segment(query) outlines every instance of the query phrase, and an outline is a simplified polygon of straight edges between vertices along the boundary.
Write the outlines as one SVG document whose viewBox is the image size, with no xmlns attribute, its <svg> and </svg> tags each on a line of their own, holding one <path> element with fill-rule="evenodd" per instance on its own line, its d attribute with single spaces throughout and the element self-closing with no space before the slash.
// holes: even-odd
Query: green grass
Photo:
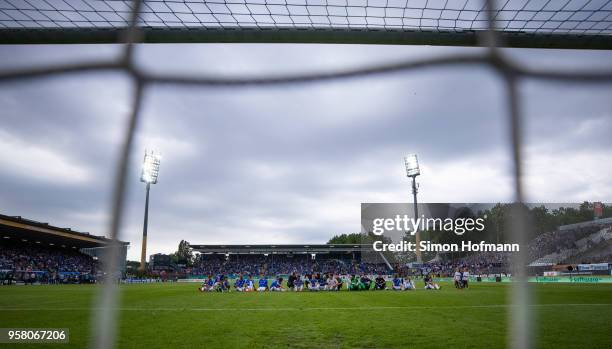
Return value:
<svg viewBox="0 0 612 349">
<path fill-rule="evenodd" d="M 272 347 L 313 348 L 408 348 L 482 348 L 503 347 L 506 342 L 508 310 L 507 299 L 509 288 L 506 284 L 474 284 L 468 290 L 460 291 L 445 283 L 440 291 L 419 290 L 410 292 L 381 291 L 324 293 L 198 293 L 196 284 L 122 285 L 119 327 L 119 348 L 198 348 L 221 347 L 268 348 Z M 536 342 L 540 348 L 609 348 L 612 341 L 612 284 L 587 285 L 565 284 L 534 285 L 536 292 L 533 309 L 536 315 Z M 64 327 L 70 329 L 70 347 L 86 347 L 93 314 L 89 308 L 93 301 L 96 286 L 71 285 L 67 286 L 22 286 L 0 287 L 0 327 Z M 39 348 L 53 346 L 38 344 L 29 347 Z M 69 347 L 57 343 L 54 347 Z M 28 347 L 20 343 L 19 348 Z"/>
</svg>

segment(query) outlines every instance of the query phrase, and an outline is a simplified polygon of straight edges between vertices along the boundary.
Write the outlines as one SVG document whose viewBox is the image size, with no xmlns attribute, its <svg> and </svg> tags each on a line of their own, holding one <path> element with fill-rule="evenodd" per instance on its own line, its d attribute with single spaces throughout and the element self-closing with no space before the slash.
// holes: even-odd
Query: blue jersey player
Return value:
<svg viewBox="0 0 612 349">
<path fill-rule="evenodd" d="M 208 279 L 206 283 L 206 290 L 209 291 L 214 291 L 215 281 L 211 274 Z"/>
<path fill-rule="evenodd" d="M 273 281 L 270 287 L 270 291 L 284 291 L 284 289 L 282 287 L 283 278 L 278 278 Z"/>
<path fill-rule="evenodd" d="M 254 281 L 251 274 L 248 279 L 248 280 L 245 281 L 244 290 L 246 292 L 250 292 L 254 291 Z"/>
<path fill-rule="evenodd" d="M 234 285 L 235 289 L 239 292 L 243 292 L 244 290 L 245 281 L 242 275 L 241 277 L 240 275 L 239 279 L 237 279 Z"/>
<path fill-rule="evenodd" d="M 303 290 L 304 286 L 304 282 L 300 275 L 299 274 L 294 282 L 294 290 L 299 292 Z"/>
<path fill-rule="evenodd" d="M 403 286 L 403 280 L 396 274 L 393 279 L 392 282 L 392 289 L 395 290 L 402 290 Z"/>
<path fill-rule="evenodd" d="M 259 279 L 258 284 L 258 286 L 257 291 L 262 292 L 267 290 L 268 288 L 268 281 L 266 277 L 264 276 L 263 276 Z"/>
</svg>

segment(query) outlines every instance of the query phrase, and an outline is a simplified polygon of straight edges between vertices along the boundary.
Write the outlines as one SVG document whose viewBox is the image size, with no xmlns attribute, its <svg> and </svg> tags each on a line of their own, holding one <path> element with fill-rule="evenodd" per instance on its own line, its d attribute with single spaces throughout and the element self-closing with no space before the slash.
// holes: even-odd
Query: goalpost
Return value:
<svg viewBox="0 0 612 349">
<path fill-rule="evenodd" d="M 573 71 L 540 68 L 536 70 L 510 60 L 499 47 L 515 47 L 577 49 L 612 49 L 612 0 L 571 0 L 555 1 L 533 0 L 189 0 L 0 0 L 0 44 L 124 43 L 123 53 L 119 59 L 11 69 L 0 68 L 0 84 L 61 74 L 82 74 L 99 71 L 123 71 L 131 77 L 134 84 L 132 107 L 117 162 L 109 234 L 116 242 L 123 215 L 127 168 L 146 88 L 153 84 L 232 86 L 311 83 L 331 79 L 342 79 L 432 67 L 470 65 L 488 65 L 501 76 L 505 84 L 507 109 L 513 166 L 512 170 L 514 201 L 523 203 L 524 195 L 522 176 L 522 123 L 517 83 L 519 79 L 536 79 L 568 83 L 612 84 L 612 71 L 593 70 Z M 372 66 L 332 72 L 237 78 L 227 78 L 204 75 L 192 76 L 171 75 L 143 71 L 133 60 L 134 43 L 316 43 L 480 46 L 489 48 L 473 54 L 457 54 L 380 64 Z M 513 304 L 509 326 L 508 344 L 514 348 L 531 348 L 530 295 L 526 281 L 527 252 L 520 251 L 513 263 L 514 267 L 511 299 Z M 92 346 L 107 349 L 115 344 L 117 286 L 108 281 L 101 290 L 94 322 Z M 519 243 L 526 245 L 525 219 L 515 219 L 510 230 Z M 104 260 L 107 273 L 115 269 L 119 247 L 116 243 Z"/>
</svg>

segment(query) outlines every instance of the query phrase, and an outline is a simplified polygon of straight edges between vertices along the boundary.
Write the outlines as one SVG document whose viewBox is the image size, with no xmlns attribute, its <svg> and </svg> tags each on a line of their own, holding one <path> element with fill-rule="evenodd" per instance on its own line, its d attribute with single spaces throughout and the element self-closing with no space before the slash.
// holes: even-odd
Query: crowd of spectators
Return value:
<svg viewBox="0 0 612 349">
<path fill-rule="evenodd" d="M 391 269 L 384 263 L 364 263 L 357 260 L 320 256 L 313 260 L 310 255 L 240 255 L 201 255 L 189 273 L 193 277 L 222 274 L 231 276 L 240 274 L 273 276 L 278 275 L 288 275 L 294 272 L 303 275 L 313 273 L 328 273 L 344 275 L 376 275 L 380 274 L 389 275 L 394 272 L 417 277 L 431 274 L 437 277 L 452 277 L 457 268 L 467 268 L 472 275 L 489 275 L 501 276 L 511 274 L 511 252 L 480 252 L 454 259 L 440 258 L 420 265 L 408 264 L 395 264 Z M 570 248 L 575 248 L 577 241 L 598 231 L 602 227 L 590 226 L 568 230 L 543 233 L 531 241 L 528 247 L 530 261 L 551 253 Z M 588 262 L 599 262 L 602 258 L 594 258 Z"/>
<path fill-rule="evenodd" d="M 189 273 L 192 277 L 214 275 L 220 273 L 226 275 L 236 275 L 240 274 L 273 276 L 278 275 L 288 275 L 294 272 L 303 275 L 311 273 L 322 272 L 345 275 L 357 275 L 366 274 L 371 275 L 384 274 L 388 275 L 395 271 L 405 275 L 421 276 L 432 274 L 439 277 L 451 277 L 457 268 L 468 268 L 472 275 L 509 275 L 511 271 L 511 253 L 505 252 L 484 252 L 471 254 L 460 258 L 449 259 L 444 257 L 416 266 L 409 264 L 395 264 L 391 269 L 384 263 L 364 263 L 357 260 L 320 256 L 313 260 L 310 255 L 240 255 L 201 255 Z M 548 254 L 570 248 L 575 248 L 577 241 L 594 233 L 602 228 L 598 226 L 588 226 L 568 230 L 543 233 L 532 240 L 528 246 L 529 257 L 531 261 Z M 592 261 L 600 261 L 599 258 Z"/>
<path fill-rule="evenodd" d="M 192 276 L 202 276 L 215 275 L 220 273 L 226 275 L 236 275 L 240 274 L 273 276 L 276 275 L 288 275 L 294 272 L 301 274 L 301 275 L 313 273 L 321 272 L 340 274 L 346 275 L 351 274 L 375 274 L 382 273 L 387 274 L 389 270 L 385 264 L 361 263 L 355 260 L 338 258 L 324 258 L 312 259 L 310 255 L 232 255 L 228 258 L 223 255 L 201 255 L 189 273 Z"/>
<path fill-rule="evenodd" d="M 511 259 L 512 253 L 506 252 L 482 252 L 468 255 L 462 258 L 445 261 L 434 261 L 426 264 L 423 268 L 422 273 L 432 273 L 436 275 L 445 277 L 452 276 L 456 267 L 467 267 L 473 275 L 498 275 L 509 274 L 511 271 Z M 589 226 L 568 230 L 548 232 L 539 235 L 528 244 L 529 261 L 533 261 L 543 256 L 553 253 L 557 253 L 565 249 L 576 248 L 576 242 L 601 230 L 602 226 Z M 582 258 L 581 262 L 586 263 L 590 263 L 607 262 L 610 258 L 610 254 L 604 254 L 591 258 Z M 597 245 L 597 241 L 586 241 L 587 248 L 592 248 Z"/>
<path fill-rule="evenodd" d="M 432 274 L 438 277 L 452 277 L 457 267 L 468 268 L 474 275 L 509 274 L 509 253 L 497 253 L 489 252 L 472 255 L 459 259 L 447 261 L 432 261 L 418 266 L 403 264 L 394 264 L 391 269 L 384 263 L 367 263 L 349 259 L 331 258 L 312 259 L 308 256 L 298 256 L 276 255 L 272 256 L 256 255 L 231 255 L 229 259 L 223 255 L 206 255 L 199 258 L 193 268 L 189 270 L 189 277 L 203 277 L 220 274 L 231 276 L 244 275 L 266 276 L 287 275 L 295 272 L 301 275 L 316 273 L 327 273 L 343 275 L 390 275 L 396 272 L 402 275 L 419 276 Z"/>
<path fill-rule="evenodd" d="M 576 242 L 602 229 L 602 227 L 597 225 L 577 228 L 569 230 L 557 230 L 540 234 L 529 243 L 529 256 L 531 261 L 535 260 L 546 255 L 554 253 L 558 253 L 562 250 L 576 248 Z"/>
<path fill-rule="evenodd" d="M 98 262 L 91 257 L 78 251 L 64 248 L 44 247 L 37 244 L 14 244 L 7 242 L 0 242 L 0 283 L 4 284 L 16 282 L 23 282 L 27 284 L 40 283 L 90 283 L 95 282 Z"/>
<path fill-rule="evenodd" d="M 611 257 L 609 253 L 605 254 L 602 254 L 593 256 L 581 257 L 578 261 L 577 259 L 577 263 L 582 264 L 589 264 L 608 263 L 611 259 Z"/>
<path fill-rule="evenodd" d="M 415 277 L 422 277 L 426 275 L 432 275 L 436 277 L 453 277 L 458 268 L 463 269 L 467 268 L 472 275 L 488 275 L 497 276 L 508 275 L 510 272 L 510 253 L 488 252 L 482 252 L 469 255 L 462 258 L 458 258 L 446 260 L 434 260 L 426 262 L 422 264 L 415 264 L 395 265 L 394 270 L 403 276 L 407 275 Z"/>
<path fill-rule="evenodd" d="M 233 256 L 228 259 L 222 255 L 210 255 L 200 260 L 199 266 L 193 269 L 192 275 L 215 275 L 220 272 L 227 275 L 237 275 L 241 273 L 270 276 L 283 274 L 287 275 L 293 272 L 304 274 L 320 272 L 326 272 L 344 275 L 366 275 L 389 274 L 394 271 L 404 275 L 420 276 L 432 274 L 438 277 L 452 277 L 457 268 L 468 268 L 472 275 L 511 275 L 511 252 L 481 252 L 455 259 L 430 261 L 419 266 L 402 265 L 396 264 L 391 270 L 383 263 L 365 263 L 354 260 L 340 259 L 311 259 L 309 255 L 288 257 L 284 255 L 265 256 L 261 255 Z M 575 246 L 575 242 L 598 231 L 599 227 L 585 227 L 576 229 L 542 234 L 531 241 L 528 247 L 529 251 L 538 251 L 530 255 L 531 261 L 538 256 L 545 255 L 566 248 L 571 248 Z M 591 258 L 587 261 L 593 263 L 608 260 L 599 256 L 595 258 Z"/>
</svg>

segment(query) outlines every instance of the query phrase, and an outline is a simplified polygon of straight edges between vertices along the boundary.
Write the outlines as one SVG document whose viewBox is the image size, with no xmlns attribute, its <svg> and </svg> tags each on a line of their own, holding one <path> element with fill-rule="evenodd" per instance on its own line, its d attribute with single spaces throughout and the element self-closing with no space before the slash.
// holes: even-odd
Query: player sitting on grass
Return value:
<svg viewBox="0 0 612 349">
<path fill-rule="evenodd" d="M 208 291 L 216 291 L 221 287 L 222 279 L 222 275 L 220 274 L 216 274 L 212 288 Z"/>
<path fill-rule="evenodd" d="M 289 290 L 293 290 L 295 285 L 295 281 L 297 278 L 296 272 L 295 271 L 290 274 L 287 281 L 287 289 Z"/>
<path fill-rule="evenodd" d="M 262 275 L 262 277 L 261 275 L 258 282 L 258 286 L 257 290 L 258 292 L 262 292 L 268 290 L 268 281 L 266 277 Z"/>
<path fill-rule="evenodd" d="M 245 282 L 244 291 L 246 292 L 250 292 L 254 291 L 254 281 L 252 275 L 249 275 L 248 281 L 247 279 Z"/>
<path fill-rule="evenodd" d="M 229 292 L 231 291 L 231 287 L 228 278 L 223 275 L 220 276 L 220 281 L 218 285 L 217 291 L 222 292 Z"/>
<path fill-rule="evenodd" d="M 351 275 L 350 282 L 348 288 L 349 291 L 358 291 L 359 289 L 360 281 L 359 283 L 359 278 L 355 275 Z"/>
<path fill-rule="evenodd" d="M 382 276 L 380 273 L 376 278 L 375 281 L 374 289 L 377 290 L 386 290 L 386 281 Z"/>
<path fill-rule="evenodd" d="M 274 280 L 270 286 L 270 291 L 274 292 L 279 291 L 284 291 L 284 289 L 282 286 L 283 278 L 278 278 Z"/>
<path fill-rule="evenodd" d="M 217 274 L 214 279 L 212 287 L 209 288 L 209 291 L 222 291 L 223 283 L 223 277 L 221 274 Z"/>
<path fill-rule="evenodd" d="M 396 273 L 392 281 L 392 289 L 395 290 L 402 290 L 403 288 L 403 281 Z"/>
<path fill-rule="evenodd" d="M 360 279 L 359 290 L 369 290 L 371 287 L 371 281 L 372 281 L 367 275 L 363 274 L 362 275 Z"/>
<path fill-rule="evenodd" d="M 295 280 L 294 281 L 294 285 L 293 290 L 297 292 L 299 292 L 303 291 L 304 286 L 304 282 L 301 277 L 301 275 L 297 275 Z"/>
<path fill-rule="evenodd" d="M 317 277 L 319 285 L 319 290 L 326 291 L 324 290 L 328 290 L 327 277 L 328 276 L 324 275 L 318 274 Z"/>
<path fill-rule="evenodd" d="M 403 287 L 404 290 L 416 290 L 414 282 L 412 281 L 410 277 L 406 277 L 404 280 Z"/>
<path fill-rule="evenodd" d="M 245 284 L 246 282 L 241 274 L 240 276 L 235 282 L 234 286 L 237 292 L 243 292 L 245 288 Z"/>
<path fill-rule="evenodd" d="M 338 289 L 338 282 L 336 278 L 332 275 L 331 274 L 328 276 L 327 283 L 327 290 L 332 291 L 337 291 Z"/>
<path fill-rule="evenodd" d="M 213 291 L 214 289 L 215 283 L 215 279 L 211 276 L 213 275 L 209 275 L 208 279 L 206 280 L 205 287 L 205 291 Z"/>
<path fill-rule="evenodd" d="M 440 288 L 440 286 L 436 283 L 433 281 L 433 277 L 430 275 L 428 275 L 424 278 L 425 286 L 424 288 L 428 290 L 439 290 Z"/>
<path fill-rule="evenodd" d="M 337 285 L 336 287 L 338 292 L 339 291 L 342 289 L 344 282 L 344 281 L 341 275 L 339 275 L 335 276 L 335 277 Z"/>
<path fill-rule="evenodd" d="M 311 276 L 310 274 L 305 274 L 304 277 L 303 282 L 304 280 L 304 288 L 307 290 L 311 289 L 310 288 L 310 284 Z"/>
<path fill-rule="evenodd" d="M 319 286 L 318 281 L 315 275 L 311 275 L 309 279 L 308 280 L 308 289 L 311 291 L 317 291 L 319 290 Z"/>
<path fill-rule="evenodd" d="M 207 277 L 202 284 L 198 289 L 200 292 L 204 292 L 209 290 L 209 281 L 211 281 L 211 277 Z"/>
</svg>

